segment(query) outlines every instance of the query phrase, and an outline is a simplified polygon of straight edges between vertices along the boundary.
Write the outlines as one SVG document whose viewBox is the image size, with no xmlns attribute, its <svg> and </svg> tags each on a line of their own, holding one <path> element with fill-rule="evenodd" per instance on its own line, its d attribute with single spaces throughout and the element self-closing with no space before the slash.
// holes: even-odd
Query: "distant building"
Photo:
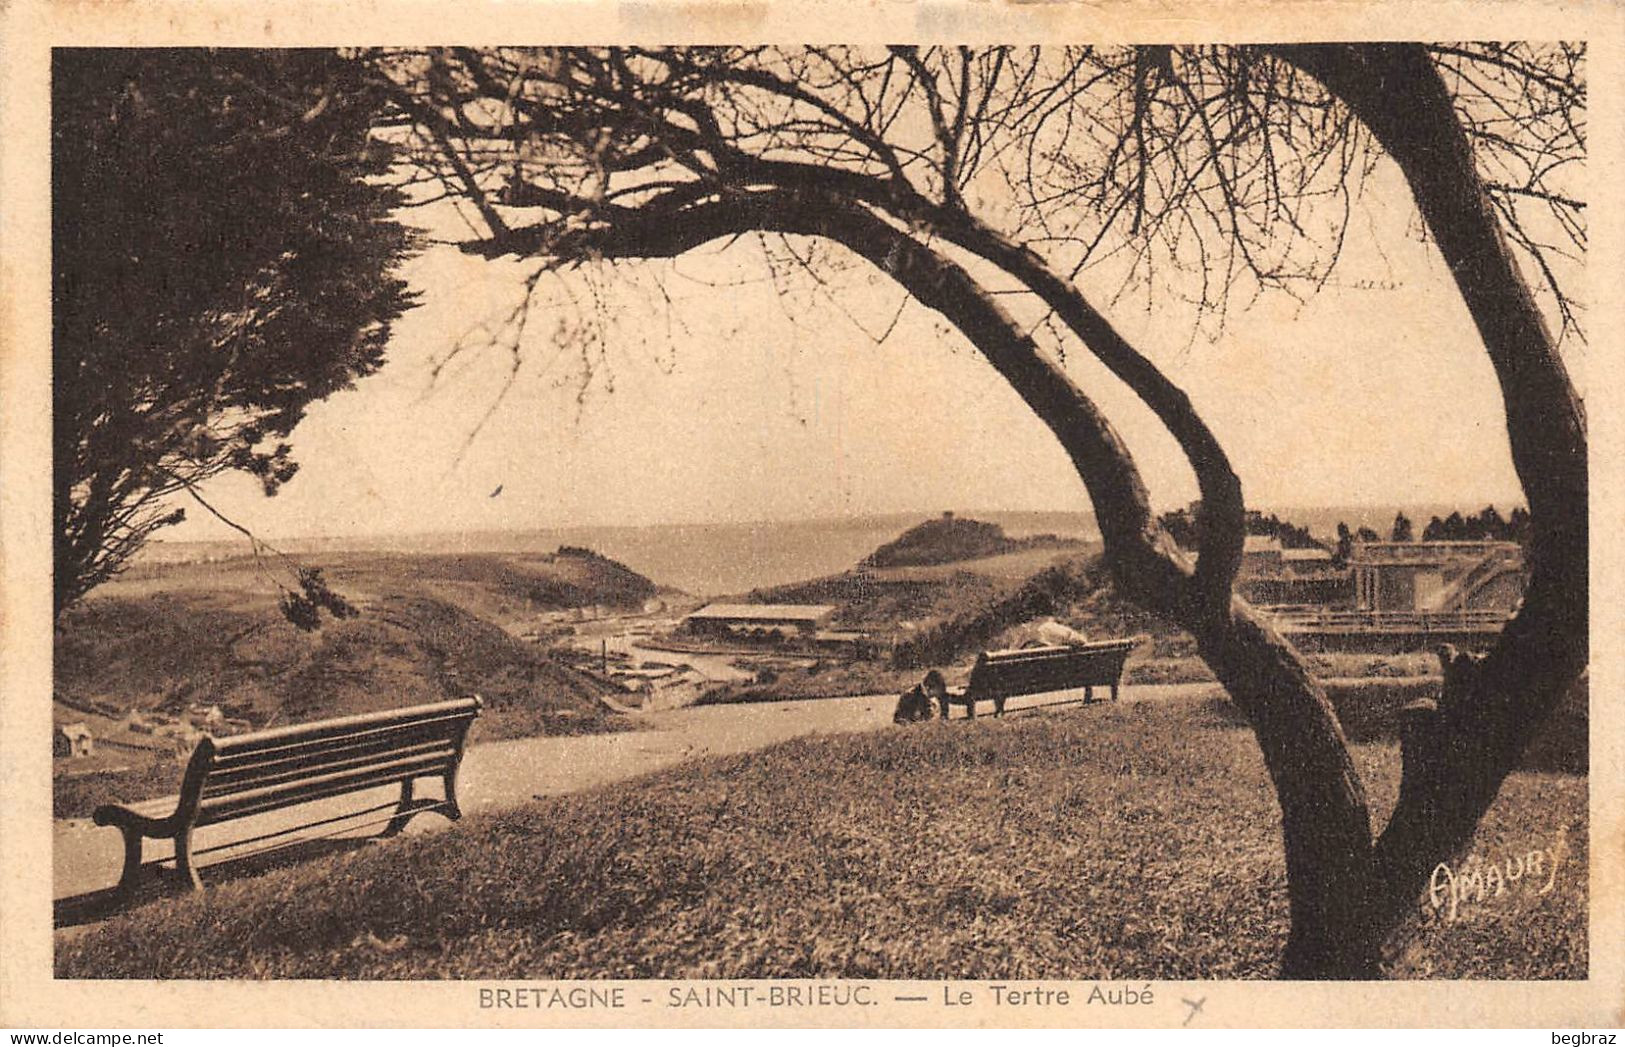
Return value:
<svg viewBox="0 0 1625 1047">
<path fill-rule="evenodd" d="M 718 637 L 744 637 L 762 639 L 814 636 L 837 610 L 833 605 L 766 604 L 719 604 L 709 604 L 689 614 L 681 621 L 681 631 L 694 635 Z"/>
<path fill-rule="evenodd" d="M 94 738 L 88 726 L 81 722 L 56 725 L 53 732 L 53 758 L 74 758 L 90 756 L 94 751 Z"/>
<path fill-rule="evenodd" d="M 814 642 L 819 648 L 848 655 L 855 658 L 866 658 L 873 657 L 879 649 L 873 637 L 865 632 L 854 630 L 818 630 L 814 636 Z"/>
<path fill-rule="evenodd" d="M 1488 541 L 1356 542 L 1349 557 L 1354 579 L 1354 606 L 1359 611 L 1513 611 L 1520 604 L 1527 579 L 1522 550 L 1516 543 Z"/>
<path fill-rule="evenodd" d="M 1347 605 L 1350 591 L 1349 572 L 1334 566 L 1332 553 L 1320 547 L 1285 548 L 1275 536 L 1248 536 L 1244 542 L 1242 563 L 1238 575 L 1239 589 L 1246 599 L 1260 605 Z"/>
<path fill-rule="evenodd" d="M 1284 560 L 1284 550 L 1278 538 L 1271 536 L 1247 535 L 1244 540 L 1241 573 L 1245 575 L 1263 575 L 1280 573 Z"/>
<path fill-rule="evenodd" d="M 1330 551 L 1319 547 L 1294 549 L 1283 549 L 1281 553 L 1281 565 L 1289 572 L 1296 575 L 1317 575 L 1333 570 L 1333 556 Z"/>
<path fill-rule="evenodd" d="M 1318 546 L 1303 548 L 1286 548 L 1276 536 L 1249 535 L 1245 538 L 1243 548 L 1242 574 L 1280 574 L 1286 572 L 1297 574 L 1320 573 L 1332 569 L 1333 556 L 1329 551 Z"/>
</svg>

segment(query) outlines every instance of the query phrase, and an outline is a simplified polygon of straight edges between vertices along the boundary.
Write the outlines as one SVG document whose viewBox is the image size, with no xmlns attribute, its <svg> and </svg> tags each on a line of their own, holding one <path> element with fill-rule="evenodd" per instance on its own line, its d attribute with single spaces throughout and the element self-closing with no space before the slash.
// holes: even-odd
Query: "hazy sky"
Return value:
<svg viewBox="0 0 1625 1047">
<path fill-rule="evenodd" d="M 517 358 L 503 346 L 467 349 L 433 379 L 432 365 L 480 323 L 498 324 L 518 298 L 525 264 L 479 260 L 440 245 L 411 262 L 405 274 L 424 300 L 397 325 L 386 368 L 313 409 L 291 438 L 303 469 L 276 499 L 266 499 L 243 477 L 222 477 L 207 488 L 212 502 L 266 536 L 766 519 L 948 509 L 1088 509 L 1086 494 L 1054 439 L 965 340 L 904 297 L 894 283 L 860 267 L 835 275 L 827 294 L 806 279 L 771 279 L 757 244 L 745 240 L 724 250 L 716 244 L 673 262 L 623 267 L 543 285 L 575 295 L 577 306 L 552 291 L 537 298 Z M 1303 306 L 1279 294 L 1233 310 L 1221 338 L 1191 340 L 1192 318 L 1184 307 L 1134 298 L 1107 310 L 1115 323 L 1187 391 L 1231 454 L 1252 506 L 1519 502 L 1493 374 L 1437 253 L 1417 238 L 1407 210 L 1374 206 L 1384 195 L 1367 187 L 1335 282 Z M 1195 494 L 1192 476 L 1154 420 L 1085 353 L 1072 351 L 1066 365 L 1113 418 L 1135 453 L 1159 507 L 1182 504 Z M 170 540 L 232 536 L 195 506 Z M 1107 273 L 1085 273 L 1082 288 L 1102 305 L 1116 285 Z M 580 349 L 583 317 L 596 343 Z M 584 359 L 597 369 L 583 390 Z"/>
</svg>

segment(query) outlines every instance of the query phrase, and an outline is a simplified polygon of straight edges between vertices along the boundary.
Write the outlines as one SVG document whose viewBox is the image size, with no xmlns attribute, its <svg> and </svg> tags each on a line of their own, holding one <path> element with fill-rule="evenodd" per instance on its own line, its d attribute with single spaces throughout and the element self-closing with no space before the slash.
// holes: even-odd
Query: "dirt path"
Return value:
<svg viewBox="0 0 1625 1047">
<path fill-rule="evenodd" d="M 704 756 L 751 751 L 800 736 L 857 732 L 890 727 L 896 695 L 886 695 L 695 707 L 632 714 L 640 728 L 613 734 L 514 739 L 473 745 L 465 756 L 458 788 L 465 813 L 505 810 L 540 797 L 566 794 L 620 781 Z M 53 897 L 60 900 L 106 889 L 117 882 L 122 859 L 120 836 L 115 829 L 94 826 L 89 819 L 65 819 L 54 822 Z M 1212 692 L 1213 684 L 1140 685 L 1123 690 L 1124 702 L 1187 699 Z M 314 818 L 314 804 L 292 811 L 255 818 L 254 835 Z M 449 821 L 431 814 L 414 819 L 406 833 L 434 832 L 447 827 Z M 332 801 L 336 813 L 366 805 L 351 797 Z M 1007 707 L 1013 711 L 1046 701 L 1015 699 Z M 160 842 L 149 842 L 148 859 L 167 853 Z M 198 831 L 198 847 L 209 846 L 209 828 Z M 227 834 L 244 835 L 241 828 L 227 825 Z M 380 803 L 394 793 L 392 788 L 379 792 Z"/>
</svg>

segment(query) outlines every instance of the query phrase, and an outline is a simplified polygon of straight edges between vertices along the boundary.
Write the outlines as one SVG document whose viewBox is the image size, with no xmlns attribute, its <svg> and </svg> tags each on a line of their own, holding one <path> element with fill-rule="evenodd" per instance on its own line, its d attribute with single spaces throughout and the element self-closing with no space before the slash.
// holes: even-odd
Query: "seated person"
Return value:
<svg viewBox="0 0 1625 1047">
<path fill-rule="evenodd" d="M 944 676 L 938 670 L 932 669 L 925 675 L 920 686 L 927 696 L 939 705 L 942 720 L 948 718 L 950 699 Z"/>
<path fill-rule="evenodd" d="M 928 720 L 932 715 L 931 700 L 924 691 L 921 685 L 917 685 L 901 695 L 893 717 L 894 723 L 904 723 Z"/>
<path fill-rule="evenodd" d="M 930 670 L 920 683 L 901 695 L 893 718 L 895 723 L 916 722 L 931 719 L 933 702 L 940 706 L 942 717 L 947 719 L 948 697 L 945 679 L 938 670 Z"/>
</svg>

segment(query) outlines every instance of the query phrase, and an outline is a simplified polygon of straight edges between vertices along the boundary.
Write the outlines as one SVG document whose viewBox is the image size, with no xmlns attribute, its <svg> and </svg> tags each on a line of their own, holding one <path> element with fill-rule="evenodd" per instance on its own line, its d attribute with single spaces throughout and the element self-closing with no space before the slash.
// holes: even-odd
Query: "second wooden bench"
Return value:
<svg viewBox="0 0 1625 1047">
<path fill-rule="evenodd" d="M 983 652 L 979 655 L 967 684 L 963 689 L 948 689 L 947 702 L 966 707 L 967 717 L 974 718 L 976 702 L 993 701 L 996 715 L 1003 715 L 1007 698 L 1084 688 L 1086 701 L 1093 701 L 1093 687 L 1110 686 L 1112 700 L 1117 700 L 1124 663 L 1137 641 L 1126 639 L 1057 646 L 1044 646 Z"/>
</svg>

